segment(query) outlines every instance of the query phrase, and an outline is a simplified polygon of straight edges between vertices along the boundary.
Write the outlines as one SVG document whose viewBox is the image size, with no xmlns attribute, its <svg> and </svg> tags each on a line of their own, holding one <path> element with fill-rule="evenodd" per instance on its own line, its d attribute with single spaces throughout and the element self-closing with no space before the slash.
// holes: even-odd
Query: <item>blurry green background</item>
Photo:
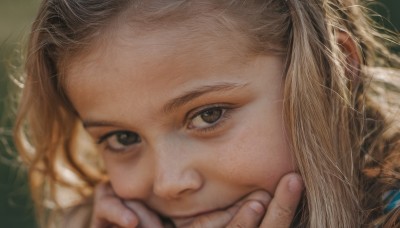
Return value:
<svg viewBox="0 0 400 228">
<path fill-rule="evenodd" d="M 11 66 L 18 65 L 18 59 L 20 55 L 17 50 L 21 47 L 26 32 L 32 22 L 40 0 L 0 0 L 0 227 L 9 228 L 36 228 L 33 213 L 33 207 L 29 195 L 24 167 L 18 164 L 14 150 L 11 143 L 11 124 L 12 120 L 11 97 L 8 91 L 12 88 L 12 84 L 9 78 L 9 73 L 16 73 L 16 70 Z"/>
<path fill-rule="evenodd" d="M 19 64 L 18 59 L 20 55 L 19 51 L 26 38 L 28 30 L 34 18 L 40 0 L 0 0 L 0 227 L 20 228 L 35 228 L 35 222 L 33 216 L 33 208 L 29 197 L 26 179 L 25 169 L 19 163 L 11 142 L 12 113 L 14 112 L 12 107 L 10 91 L 14 87 L 10 79 L 10 74 L 16 73 L 14 66 Z M 379 0 L 384 4 L 372 7 L 391 21 L 394 26 L 400 29 L 400 0 Z M 385 22 L 386 25 L 390 24 Z"/>
</svg>

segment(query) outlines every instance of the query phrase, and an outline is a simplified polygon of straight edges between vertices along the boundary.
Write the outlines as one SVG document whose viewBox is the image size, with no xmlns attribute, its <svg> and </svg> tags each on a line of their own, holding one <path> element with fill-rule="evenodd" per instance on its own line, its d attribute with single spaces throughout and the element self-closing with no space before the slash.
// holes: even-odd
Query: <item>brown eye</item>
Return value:
<svg viewBox="0 0 400 228">
<path fill-rule="evenodd" d="M 130 132 L 120 132 L 115 134 L 115 141 L 119 144 L 126 146 L 133 145 L 131 144 L 139 143 L 141 140 L 138 134 Z"/>
<path fill-rule="evenodd" d="M 115 131 L 117 132 L 112 132 L 104 136 L 100 139 L 99 144 L 104 142 L 105 143 L 107 148 L 113 151 L 124 151 L 130 147 L 134 145 L 138 144 L 142 141 L 140 136 L 136 133 L 128 131 Z"/>
<path fill-rule="evenodd" d="M 218 108 L 214 108 L 214 109 L 207 110 L 200 114 L 201 119 L 205 122 L 211 124 L 219 120 L 219 119 L 222 115 L 223 112 L 222 109 Z"/>
<path fill-rule="evenodd" d="M 201 129 L 205 128 L 210 127 L 218 123 L 221 118 L 226 110 L 226 109 L 218 107 L 213 107 L 215 108 L 210 108 L 200 112 L 192 119 L 190 124 L 190 128 L 196 128 Z"/>
</svg>

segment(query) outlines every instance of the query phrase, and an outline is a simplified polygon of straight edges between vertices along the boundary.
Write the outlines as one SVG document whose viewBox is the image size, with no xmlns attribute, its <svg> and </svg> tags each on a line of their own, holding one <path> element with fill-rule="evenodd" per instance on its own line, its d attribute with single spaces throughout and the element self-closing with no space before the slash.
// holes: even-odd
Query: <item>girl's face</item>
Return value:
<svg viewBox="0 0 400 228">
<path fill-rule="evenodd" d="M 136 34 L 129 25 L 113 30 L 113 36 L 108 36 L 86 55 L 74 59 L 67 72 L 66 92 L 81 117 L 87 131 L 98 143 L 113 187 L 117 195 L 124 199 L 139 200 L 162 215 L 172 218 L 190 218 L 197 215 L 228 207 L 254 190 L 264 189 L 273 195 L 278 182 L 283 175 L 295 169 L 286 140 L 282 115 L 282 87 L 283 61 L 282 57 L 263 55 L 252 55 L 245 50 L 246 40 L 237 34 L 226 31 L 212 32 L 200 26 L 195 31 L 182 27 L 154 30 Z"/>
</svg>

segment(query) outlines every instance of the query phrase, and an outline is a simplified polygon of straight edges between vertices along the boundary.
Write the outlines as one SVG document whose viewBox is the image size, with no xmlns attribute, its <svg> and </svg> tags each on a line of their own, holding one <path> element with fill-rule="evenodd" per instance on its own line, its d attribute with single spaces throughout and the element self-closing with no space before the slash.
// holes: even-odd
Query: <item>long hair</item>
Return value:
<svg viewBox="0 0 400 228">
<path fill-rule="evenodd" d="M 157 0 L 122 0 L 108 1 L 86 0 L 46 0 L 41 3 L 39 13 L 31 31 L 25 69 L 26 77 L 15 128 L 15 141 L 21 155 L 29 166 L 31 187 L 40 218 L 46 225 L 51 217 L 47 216 L 47 210 L 61 207 L 59 194 L 61 190 L 75 193 L 82 198 L 90 196 L 96 183 L 106 176 L 100 161 L 83 130 L 79 119 L 63 89 L 64 73 L 72 59 L 89 51 L 93 44 L 118 21 L 135 25 L 146 25 L 139 28 L 156 29 L 160 24 L 181 23 L 196 19 L 195 15 L 209 18 L 221 28 L 237 31 L 249 40 L 249 51 L 258 54 L 271 54 L 282 55 L 286 60 L 283 115 L 289 144 L 305 185 L 305 192 L 293 227 L 359 227 L 363 225 L 374 225 L 377 220 L 389 227 L 394 225 L 399 217 L 399 209 L 385 216 L 381 211 L 384 206 L 380 199 L 384 192 L 393 188 L 399 188 L 399 173 L 392 170 L 399 168 L 399 128 L 384 115 L 382 105 L 399 96 L 399 91 L 393 87 L 393 97 L 379 100 L 373 98 L 384 96 L 379 88 L 391 84 L 389 79 L 375 80 L 376 73 L 369 71 L 370 67 L 385 66 L 399 67 L 399 60 L 386 49 L 384 43 L 385 37 L 371 27 L 364 11 L 357 0 L 246 0 L 202 0 L 198 1 L 182 0 L 171 1 Z M 342 32 L 349 35 L 359 49 L 360 66 L 356 67 L 348 60 L 346 53 L 336 40 L 337 35 Z M 398 107 L 398 102 L 393 101 L 391 107 Z"/>
</svg>

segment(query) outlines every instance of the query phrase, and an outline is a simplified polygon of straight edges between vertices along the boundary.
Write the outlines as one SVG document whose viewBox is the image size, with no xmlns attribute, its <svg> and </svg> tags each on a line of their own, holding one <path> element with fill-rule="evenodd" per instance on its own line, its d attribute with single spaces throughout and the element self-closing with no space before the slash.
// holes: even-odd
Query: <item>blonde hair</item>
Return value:
<svg viewBox="0 0 400 228">
<path fill-rule="evenodd" d="M 162 24 L 183 23 L 198 16 L 208 17 L 223 28 L 238 32 L 250 40 L 248 50 L 257 54 L 277 54 L 286 57 L 286 70 L 284 90 L 284 108 L 283 113 L 290 145 L 306 187 L 304 198 L 292 227 L 359 227 L 363 225 L 375 225 L 377 221 L 390 227 L 397 223 L 400 213 L 399 208 L 385 216 L 382 211 L 381 194 L 392 188 L 399 189 L 399 173 L 392 170 L 400 167 L 400 129 L 383 115 L 382 101 L 389 102 L 390 98 L 376 101 L 375 97 L 383 97 L 380 87 L 393 84 L 385 77 L 381 80 L 375 80 L 369 68 L 386 65 L 398 68 L 400 60 L 385 48 L 383 36 L 372 28 L 357 0 L 217 0 L 178 0 L 174 1 L 152 0 L 118 0 L 112 1 L 80 0 L 48 0 L 43 2 L 31 32 L 26 63 L 26 78 L 15 128 L 15 140 L 21 156 L 28 163 L 32 191 L 39 213 L 45 224 L 52 218 L 46 217 L 47 208 L 53 206 L 57 209 L 57 193 L 64 188 L 80 194 L 82 198 L 90 196 L 96 183 L 107 176 L 96 154 L 87 142 L 78 117 L 63 90 L 63 72 L 72 58 L 84 53 L 98 37 L 99 31 L 105 31 L 123 15 L 133 24 L 152 29 Z M 339 32 L 347 33 L 359 48 L 360 68 L 356 67 L 346 58 L 346 53 L 335 40 Z M 395 98 L 399 97 L 398 87 L 391 87 Z M 65 175 L 66 170 L 72 175 Z"/>
</svg>

